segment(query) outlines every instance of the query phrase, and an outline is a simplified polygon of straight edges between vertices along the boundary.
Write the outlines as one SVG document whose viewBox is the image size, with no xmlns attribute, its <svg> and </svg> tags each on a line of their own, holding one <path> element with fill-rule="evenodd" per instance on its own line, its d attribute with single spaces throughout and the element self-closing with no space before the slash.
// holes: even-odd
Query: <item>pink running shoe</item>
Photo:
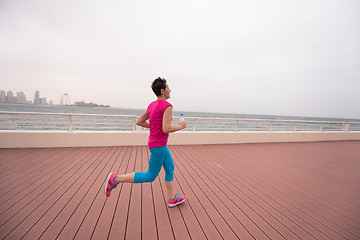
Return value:
<svg viewBox="0 0 360 240">
<path fill-rule="evenodd" d="M 116 188 L 118 184 L 115 180 L 116 176 L 116 174 L 110 173 L 109 173 L 106 180 L 105 185 L 105 194 L 108 198 L 111 194 L 111 191 L 115 188 Z"/>
<path fill-rule="evenodd" d="M 170 207 L 171 208 L 176 206 L 184 202 L 184 200 L 185 202 L 187 198 L 184 194 L 184 196 L 179 196 L 176 192 L 175 198 L 173 199 L 169 199 L 168 203 L 168 207 Z"/>
</svg>

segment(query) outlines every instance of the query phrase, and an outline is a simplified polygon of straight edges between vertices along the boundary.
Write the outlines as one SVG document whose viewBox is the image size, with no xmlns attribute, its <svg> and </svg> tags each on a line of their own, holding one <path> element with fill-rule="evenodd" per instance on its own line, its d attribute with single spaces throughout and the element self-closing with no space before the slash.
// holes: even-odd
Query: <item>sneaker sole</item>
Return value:
<svg viewBox="0 0 360 240">
<path fill-rule="evenodd" d="M 171 208 L 172 208 L 180 204 L 184 203 L 187 199 L 187 198 L 182 201 L 174 204 L 168 204 L 168 207 Z"/>
<path fill-rule="evenodd" d="M 109 173 L 106 179 L 105 183 L 105 187 L 104 192 L 106 197 L 107 197 L 106 193 L 107 189 L 107 186 L 109 181 L 112 174 L 113 173 Z"/>
</svg>

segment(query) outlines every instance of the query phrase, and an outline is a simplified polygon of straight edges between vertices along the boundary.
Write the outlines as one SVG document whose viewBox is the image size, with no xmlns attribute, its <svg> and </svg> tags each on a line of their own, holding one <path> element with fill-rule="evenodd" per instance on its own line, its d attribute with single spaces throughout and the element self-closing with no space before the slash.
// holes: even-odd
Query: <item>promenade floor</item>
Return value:
<svg viewBox="0 0 360 240">
<path fill-rule="evenodd" d="M 178 207 L 170 208 L 166 207 L 167 197 L 163 170 L 153 183 L 119 185 L 108 199 L 104 194 L 104 182 L 108 172 L 125 173 L 135 171 L 146 171 L 149 157 L 149 152 L 146 146 L 132 147 L 47 148 L 31 149 L 0 149 L 0 239 L 166 239 L 347 239 L 360 239 L 360 141 L 343 141 L 336 142 L 282 143 L 211 145 L 169 146 L 175 165 L 174 181 L 178 193 L 188 195 L 188 201 Z"/>
</svg>

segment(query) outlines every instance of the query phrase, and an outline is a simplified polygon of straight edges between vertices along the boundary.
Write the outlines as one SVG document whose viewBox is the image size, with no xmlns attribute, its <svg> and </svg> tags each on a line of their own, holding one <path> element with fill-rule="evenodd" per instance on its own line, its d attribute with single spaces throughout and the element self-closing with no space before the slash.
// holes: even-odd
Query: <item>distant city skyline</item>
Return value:
<svg viewBox="0 0 360 240">
<path fill-rule="evenodd" d="M 24 93 L 25 92 L 16 92 L 16 97 L 11 89 L 6 92 L 5 90 L 0 90 L 0 103 L 18 104 L 24 104 L 29 102 L 26 97 Z"/>
<path fill-rule="evenodd" d="M 48 101 L 47 97 L 40 97 L 40 91 L 38 90 L 35 91 L 33 100 L 30 100 L 33 98 L 27 98 L 26 94 L 23 92 L 16 92 L 16 96 L 14 96 L 14 94 L 13 90 L 0 90 L 0 104 L 23 104 L 46 105 L 67 105 L 83 107 L 111 107 L 108 105 L 100 104 L 92 102 L 78 101 L 72 102 L 71 103 L 69 94 L 65 93 L 64 95 L 63 93 L 56 104 L 53 100 Z"/>
<path fill-rule="evenodd" d="M 39 91 L 35 91 L 34 96 L 34 98 L 27 98 L 26 94 L 23 92 L 17 92 L 16 96 L 14 96 L 13 91 L 14 90 L 8 90 L 7 92 L 4 90 L 0 90 L 0 103 L 19 104 L 26 104 L 45 105 L 49 105 L 47 104 L 53 105 L 53 101 L 52 100 L 48 102 L 46 97 L 40 97 L 40 93 Z"/>
</svg>

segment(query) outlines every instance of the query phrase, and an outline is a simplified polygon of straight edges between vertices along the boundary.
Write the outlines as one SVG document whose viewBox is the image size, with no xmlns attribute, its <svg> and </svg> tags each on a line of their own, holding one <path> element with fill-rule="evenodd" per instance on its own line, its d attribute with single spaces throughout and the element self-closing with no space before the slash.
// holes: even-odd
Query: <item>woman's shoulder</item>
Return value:
<svg viewBox="0 0 360 240">
<path fill-rule="evenodd" d="M 156 100 L 154 101 L 149 104 L 147 109 L 152 108 L 158 108 L 156 107 L 163 109 L 164 109 L 168 107 L 173 105 L 169 102 L 165 100 Z"/>
<path fill-rule="evenodd" d="M 173 105 L 169 102 L 165 100 L 158 100 L 162 102 L 160 103 L 163 105 L 169 106 L 171 106 Z"/>
<path fill-rule="evenodd" d="M 159 105 L 161 109 L 161 111 L 165 111 L 167 108 L 172 107 L 172 104 L 167 101 L 163 100 L 159 100 L 161 101 Z"/>
<path fill-rule="evenodd" d="M 171 106 L 173 105 L 169 102 L 168 101 L 159 99 L 160 100 L 156 100 L 150 103 L 149 106 L 152 105 L 156 105 L 154 104 L 162 106 L 166 105 L 167 106 L 171 105 Z"/>
</svg>

